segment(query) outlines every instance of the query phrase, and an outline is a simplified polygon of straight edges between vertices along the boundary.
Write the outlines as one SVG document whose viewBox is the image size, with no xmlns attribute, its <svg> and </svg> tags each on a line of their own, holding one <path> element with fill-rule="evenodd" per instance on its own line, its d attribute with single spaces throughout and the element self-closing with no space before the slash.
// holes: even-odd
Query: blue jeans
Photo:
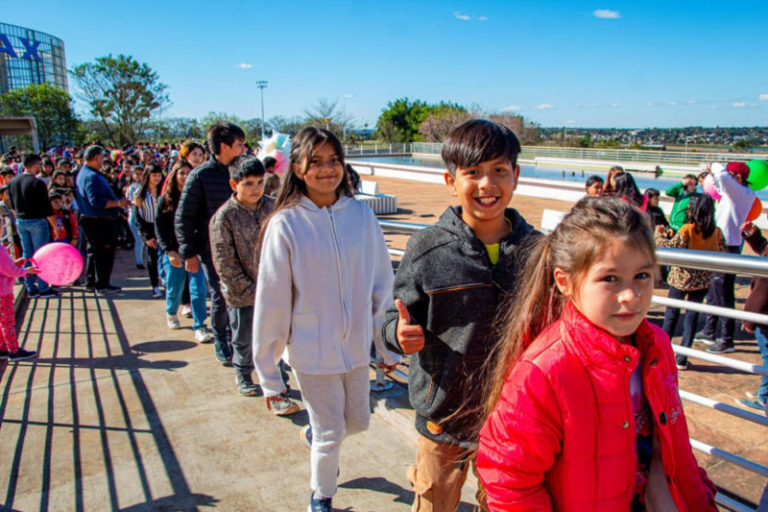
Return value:
<svg viewBox="0 0 768 512">
<path fill-rule="evenodd" d="M 128 224 L 134 239 L 134 257 L 136 265 L 143 265 L 143 255 L 144 243 L 142 239 L 139 234 L 138 230 L 137 221 L 135 215 L 131 212 L 128 217 Z"/>
<path fill-rule="evenodd" d="M 22 256 L 27 259 L 31 258 L 38 249 L 49 242 L 50 238 L 50 225 L 46 219 L 23 219 L 17 218 L 17 231 L 21 240 L 22 252 Z M 30 292 L 39 292 L 43 293 L 49 291 L 50 287 L 46 282 L 32 274 L 28 274 L 24 279 L 25 288 Z"/>
<path fill-rule="evenodd" d="M 186 281 L 186 276 L 189 275 L 189 285 L 193 318 L 193 329 L 205 327 L 205 321 L 207 317 L 207 292 L 205 276 L 201 267 L 197 273 L 189 273 L 185 271 L 184 267 L 175 267 L 171 265 L 167 254 L 163 254 L 162 263 L 166 277 L 166 313 L 170 315 L 176 314 L 178 310 Z"/>
<path fill-rule="evenodd" d="M 768 333 L 759 327 L 757 327 L 755 331 L 755 335 L 762 360 L 763 367 L 768 368 Z M 758 398 L 764 403 L 768 403 L 768 377 L 762 375 L 761 382 L 758 392 Z"/>
<path fill-rule="evenodd" d="M 687 310 L 684 319 L 682 339 L 680 345 L 687 348 L 692 346 L 699 315 L 697 311 Z M 696 290 L 687 292 L 670 286 L 668 294 L 668 298 L 680 300 L 685 299 L 687 294 L 687 300 L 691 302 L 702 303 L 707 293 L 707 289 Z M 671 339 L 675 333 L 680 314 L 680 309 L 672 307 L 667 307 L 664 315 L 663 328 Z M 678 364 L 685 365 L 688 357 L 681 355 L 676 356 Z"/>
</svg>

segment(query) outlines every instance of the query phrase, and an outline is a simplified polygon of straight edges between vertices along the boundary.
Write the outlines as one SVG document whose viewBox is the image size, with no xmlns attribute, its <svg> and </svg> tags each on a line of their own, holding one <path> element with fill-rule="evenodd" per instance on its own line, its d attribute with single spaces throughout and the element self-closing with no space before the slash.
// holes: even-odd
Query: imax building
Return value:
<svg viewBox="0 0 768 512">
<path fill-rule="evenodd" d="M 0 95 L 12 89 L 24 87 L 31 84 L 37 84 L 48 83 L 68 92 L 67 72 L 65 56 L 64 42 L 60 39 L 45 33 L 22 27 L 8 24 L 0 23 Z"/>
</svg>

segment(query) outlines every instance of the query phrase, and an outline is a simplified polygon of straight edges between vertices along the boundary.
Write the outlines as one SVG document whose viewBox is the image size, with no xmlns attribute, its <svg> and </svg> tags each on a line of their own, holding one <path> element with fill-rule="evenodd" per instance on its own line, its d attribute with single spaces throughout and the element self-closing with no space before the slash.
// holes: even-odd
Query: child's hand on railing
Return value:
<svg viewBox="0 0 768 512">
<path fill-rule="evenodd" d="M 757 227 L 750 221 L 748 221 L 741 226 L 740 229 L 743 232 L 744 236 L 749 237 L 753 236 L 757 230 Z"/>
</svg>

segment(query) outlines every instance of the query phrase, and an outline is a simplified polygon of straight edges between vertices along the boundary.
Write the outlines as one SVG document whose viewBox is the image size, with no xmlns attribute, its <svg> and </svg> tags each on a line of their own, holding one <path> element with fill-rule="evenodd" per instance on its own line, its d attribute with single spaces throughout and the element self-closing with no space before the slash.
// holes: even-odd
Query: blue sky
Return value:
<svg viewBox="0 0 768 512">
<path fill-rule="evenodd" d="M 68 67 L 108 54 L 126 53 L 150 65 L 167 85 L 172 104 L 163 115 L 201 117 L 210 111 L 224 111 L 246 118 L 261 116 L 257 79 L 269 80 L 264 99 L 266 117 L 300 115 L 322 98 L 340 101 L 359 126 L 372 125 L 388 102 L 401 97 L 436 102 L 442 100 L 477 106 L 488 112 L 513 111 L 545 126 L 603 127 L 764 126 L 768 118 L 768 1 L 612 1 L 578 2 L 556 1 L 358 1 L 229 1 L 205 2 L 165 0 L 125 2 L 62 0 L 3 0 L 2 21 L 47 32 L 65 40 Z"/>
</svg>

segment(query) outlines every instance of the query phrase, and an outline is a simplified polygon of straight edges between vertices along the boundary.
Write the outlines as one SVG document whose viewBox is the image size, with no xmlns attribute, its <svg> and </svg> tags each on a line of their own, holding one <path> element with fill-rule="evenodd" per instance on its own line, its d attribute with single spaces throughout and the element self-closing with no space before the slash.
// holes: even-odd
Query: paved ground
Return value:
<svg viewBox="0 0 768 512">
<path fill-rule="evenodd" d="M 191 320 L 183 320 L 184 329 L 172 332 L 165 327 L 162 301 L 151 298 L 146 274 L 133 268 L 128 251 L 120 251 L 116 281 L 125 287 L 125 294 L 113 299 L 96 298 L 80 289 L 67 290 L 59 300 L 32 300 L 20 312 L 21 344 L 42 353 L 39 359 L 0 367 L 0 447 L 0 468 L 0 510 L 202 510 L 215 507 L 224 510 L 304 510 L 308 499 L 309 453 L 299 438 L 300 427 L 308 421 L 304 412 L 291 419 L 276 418 L 267 413 L 261 398 L 242 398 L 234 392 L 234 371 L 215 362 L 212 347 L 192 342 Z M 415 452 L 411 414 L 400 388 L 381 396 L 371 396 L 375 411 L 369 431 L 344 441 L 339 491 L 334 503 L 337 511 L 407 511 L 413 496 L 404 474 Z M 693 437 L 767 464 L 768 442 L 764 428 L 731 420 L 729 416 L 696 406 L 685 405 Z M 402 213 L 392 218 L 432 224 L 451 199 L 444 187 L 377 177 L 382 192 L 397 193 Z M 759 379 L 702 365 L 680 375 L 683 388 L 730 403 L 756 387 Z M 755 503 L 767 481 L 704 455 L 700 459 L 718 484 Z M 567 210 L 568 203 L 517 197 L 512 203 L 536 225 L 544 208 Z M 759 362 L 755 343 L 743 339 L 734 358 Z M 393 247 L 404 247 L 405 237 L 386 233 Z M 464 492 L 465 510 L 469 510 L 474 490 L 471 483 Z M 746 284 L 740 283 L 740 294 L 743 298 Z"/>
</svg>

